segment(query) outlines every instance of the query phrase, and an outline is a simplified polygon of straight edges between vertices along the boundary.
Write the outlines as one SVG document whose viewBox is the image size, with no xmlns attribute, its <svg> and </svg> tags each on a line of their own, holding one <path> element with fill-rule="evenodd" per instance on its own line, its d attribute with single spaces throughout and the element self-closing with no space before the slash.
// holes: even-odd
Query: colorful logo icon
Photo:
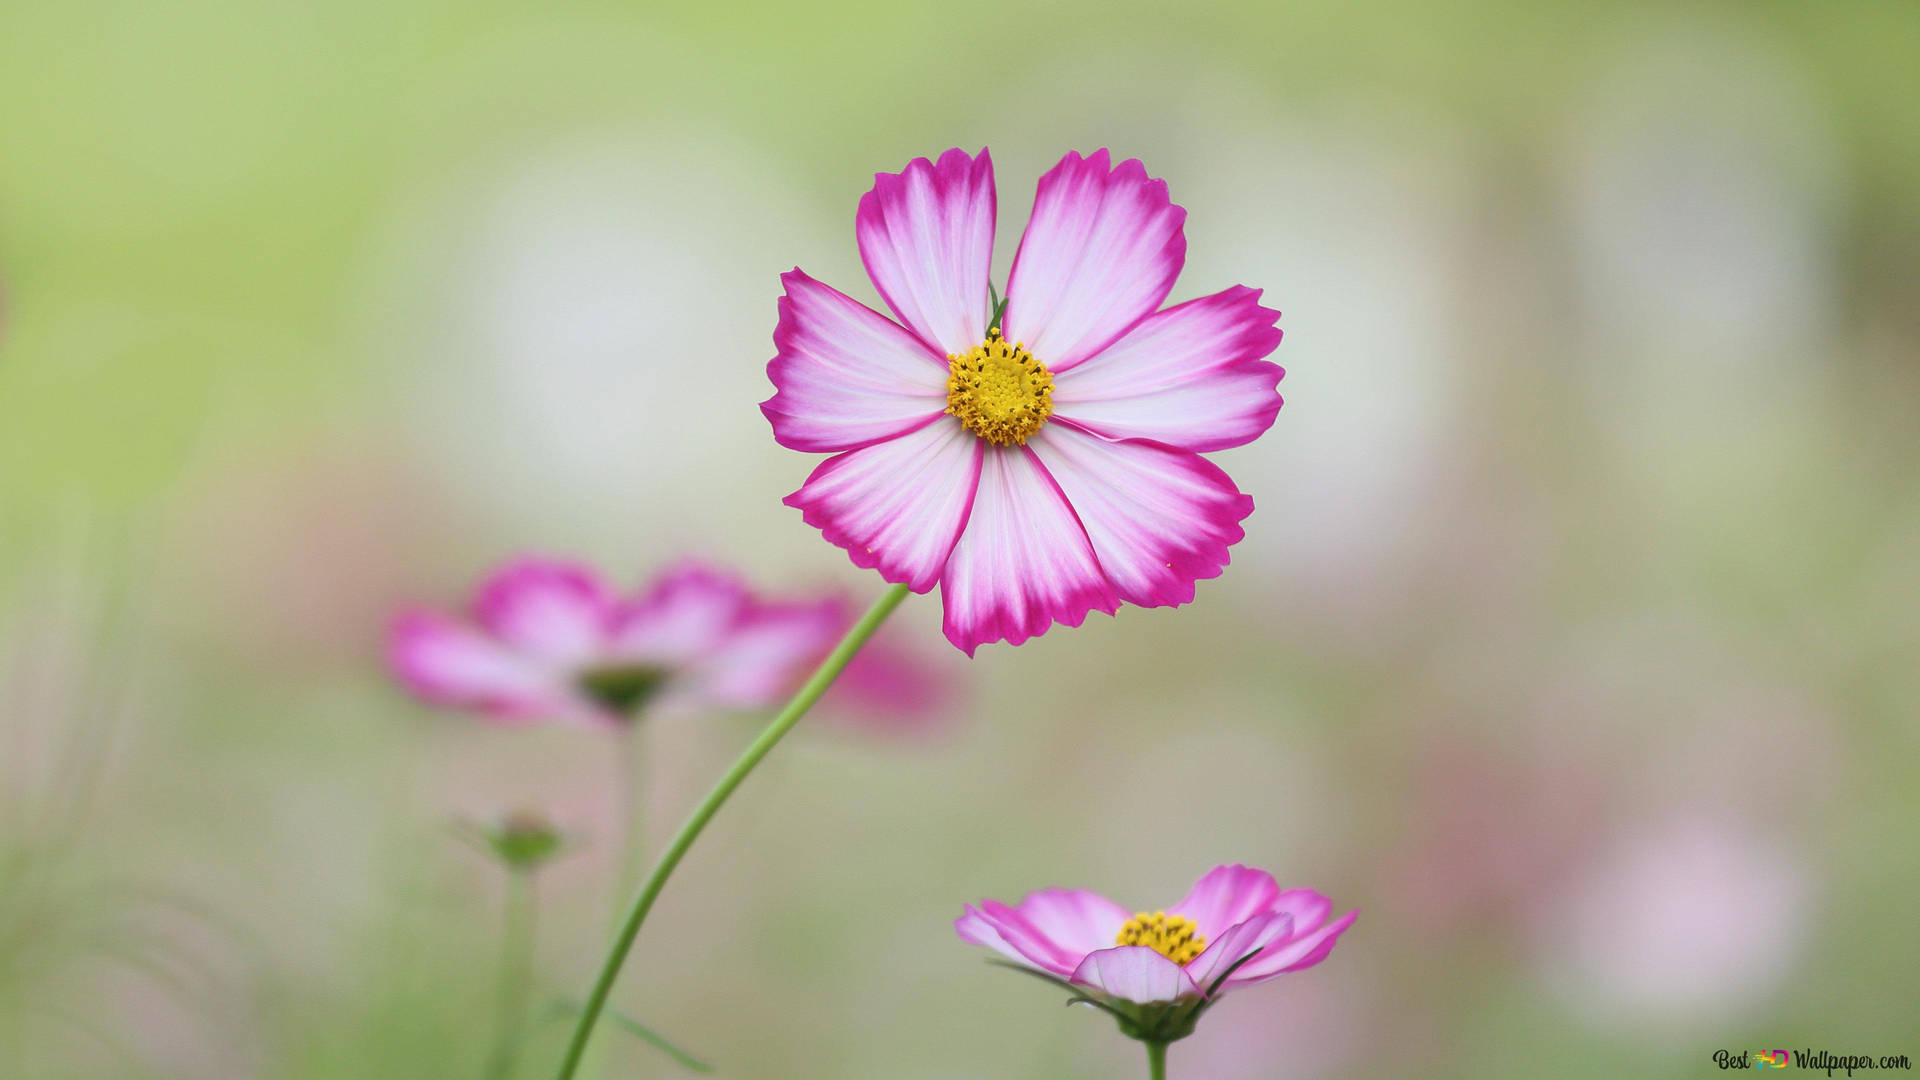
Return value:
<svg viewBox="0 0 1920 1080">
<path fill-rule="evenodd" d="M 1784 1050 L 1754 1050 L 1748 1053 L 1755 1069 L 1784 1069 L 1791 1063 L 1788 1051 Z"/>
</svg>

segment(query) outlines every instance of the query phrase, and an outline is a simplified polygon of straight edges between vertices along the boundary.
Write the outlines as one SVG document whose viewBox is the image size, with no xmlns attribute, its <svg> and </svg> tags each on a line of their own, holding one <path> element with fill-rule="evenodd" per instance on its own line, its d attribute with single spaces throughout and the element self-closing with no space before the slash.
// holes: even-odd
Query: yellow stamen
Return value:
<svg viewBox="0 0 1920 1080">
<path fill-rule="evenodd" d="M 1199 956 L 1207 946 L 1206 938 L 1199 934 L 1197 923 L 1183 916 L 1166 914 L 1163 910 L 1151 913 L 1137 912 L 1122 928 L 1116 938 L 1117 944 L 1123 946 L 1144 946 L 1150 948 L 1183 967 Z"/>
<path fill-rule="evenodd" d="M 1008 344 L 995 328 L 981 345 L 962 355 L 951 355 L 947 413 L 956 416 L 967 429 L 997 445 L 1024 444 L 1052 415 L 1053 380 L 1045 366 L 1019 343 Z"/>
</svg>

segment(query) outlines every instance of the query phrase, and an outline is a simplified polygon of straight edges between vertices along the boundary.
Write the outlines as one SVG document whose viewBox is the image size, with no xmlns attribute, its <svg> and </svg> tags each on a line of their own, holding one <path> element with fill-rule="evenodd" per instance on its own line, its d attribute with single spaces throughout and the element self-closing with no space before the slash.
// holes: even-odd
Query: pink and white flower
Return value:
<svg viewBox="0 0 1920 1080">
<path fill-rule="evenodd" d="M 543 720 L 618 725 L 642 712 L 755 709 L 777 705 L 852 623 L 852 611 L 843 598 L 771 603 L 754 597 L 742 581 L 724 572 L 691 562 L 666 572 L 633 597 L 619 596 L 590 568 L 559 560 L 526 557 L 501 568 L 481 585 L 473 602 L 471 622 L 417 607 L 401 612 L 392 623 L 388 659 L 397 678 L 412 692 L 430 703 L 472 710 L 508 724 Z"/>
<path fill-rule="evenodd" d="M 1018 965 L 1071 987 L 1078 995 L 1115 1013 L 1128 1035 L 1163 1042 L 1185 1037 L 1200 1013 L 1223 994 L 1319 964 L 1358 915 L 1354 910 L 1333 919 L 1330 899 L 1311 889 L 1282 889 L 1269 873 L 1237 864 L 1217 867 L 1203 876 L 1180 902 L 1163 910 L 1132 912 L 1104 896 L 1085 890 L 1050 889 L 1031 894 L 1014 907 L 988 900 L 967 908 L 954 927 L 963 941 L 992 948 Z"/>
<path fill-rule="evenodd" d="M 858 207 L 856 237 L 867 273 L 897 322 L 795 269 L 786 275 L 769 375 L 777 393 L 761 406 L 780 445 L 831 455 L 786 502 L 861 566 L 922 593 L 941 586 L 947 638 L 970 654 L 983 642 L 1024 642 L 1057 622 L 1078 627 L 1090 611 L 1186 604 L 1195 597 L 1195 581 L 1220 574 L 1254 504 L 1203 453 L 1245 444 L 1263 433 L 1278 415 L 1281 368 L 1264 360 L 1281 340 L 1277 312 L 1259 304 L 1260 291 L 1240 286 L 1162 309 L 1185 259 L 1184 212 L 1136 159 L 1112 165 L 1107 151 L 1068 154 L 1039 181 L 1033 212 L 1012 263 L 1002 318 L 995 320 L 989 288 L 997 199 L 990 156 L 954 150 L 877 179 Z"/>
</svg>

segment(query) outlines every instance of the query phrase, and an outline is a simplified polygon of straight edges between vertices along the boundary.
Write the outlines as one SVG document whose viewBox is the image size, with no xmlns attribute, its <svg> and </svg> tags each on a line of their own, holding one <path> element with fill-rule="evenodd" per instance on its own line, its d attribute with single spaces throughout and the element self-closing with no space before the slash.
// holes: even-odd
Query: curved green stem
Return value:
<svg viewBox="0 0 1920 1080">
<path fill-rule="evenodd" d="M 497 1080 L 510 1074 L 517 1056 L 527 1017 L 527 1004 L 530 987 L 535 914 L 531 872 L 517 867 L 507 870 L 497 1041 L 486 1075 Z"/>
<path fill-rule="evenodd" d="M 1161 1042 L 1150 1042 L 1146 1043 L 1148 1052 L 1150 1072 L 1150 1080 L 1166 1080 L 1166 1057 L 1168 1044 Z"/>
<path fill-rule="evenodd" d="M 666 882 L 702 831 L 739 785 L 820 698 L 888 616 L 903 601 L 909 590 L 905 584 L 890 587 L 848 632 L 789 703 L 774 718 L 708 794 L 667 847 L 641 889 L 609 951 L 577 1023 L 556 1080 L 572 1080 L 599 1017 L 605 1007 L 613 985 L 641 927 Z"/>
</svg>

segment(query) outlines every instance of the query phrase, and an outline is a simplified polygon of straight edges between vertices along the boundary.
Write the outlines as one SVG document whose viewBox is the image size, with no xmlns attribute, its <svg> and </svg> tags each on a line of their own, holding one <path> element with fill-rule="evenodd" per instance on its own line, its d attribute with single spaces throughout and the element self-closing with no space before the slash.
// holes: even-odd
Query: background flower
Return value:
<svg viewBox="0 0 1920 1080">
<path fill-rule="evenodd" d="M 689 561 L 662 573 L 631 596 L 620 595 L 584 564 L 528 556 L 497 569 L 475 591 L 471 623 L 424 608 L 410 608 L 394 616 L 388 661 L 402 685 L 429 703 L 467 709 L 501 722 L 561 721 L 616 725 L 650 715 L 770 709 L 783 703 L 854 622 L 854 606 L 839 594 L 798 601 L 770 601 L 752 594 L 743 581 L 722 570 Z M 951 708 L 953 693 L 938 671 L 896 644 L 865 658 L 833 698 L 839 713 L 876 730 L 922 727 Z"/>
<path fill-rule="evenodd" d="M 420 608 L 396 615 L 390 640 L 390 663 L 403 685 L 429 702 L 472 709 L 501 721 L 568 720 L 615 724 L 634 720 L 654 709 L 671 712 L 772 707 L 796 686 L 806 666 L 826 652 L 851 621 L 841 601 L 769 602 L 753 597 L 741 581 L 723 572 L 692 563 L 667 571 L 630 599 L 615 595 L 595 572 L 581 565 L 543 558 L 523 558 L 498 570 L 481 584 L 471 605 L 475 626 Z"/>
</svg>

